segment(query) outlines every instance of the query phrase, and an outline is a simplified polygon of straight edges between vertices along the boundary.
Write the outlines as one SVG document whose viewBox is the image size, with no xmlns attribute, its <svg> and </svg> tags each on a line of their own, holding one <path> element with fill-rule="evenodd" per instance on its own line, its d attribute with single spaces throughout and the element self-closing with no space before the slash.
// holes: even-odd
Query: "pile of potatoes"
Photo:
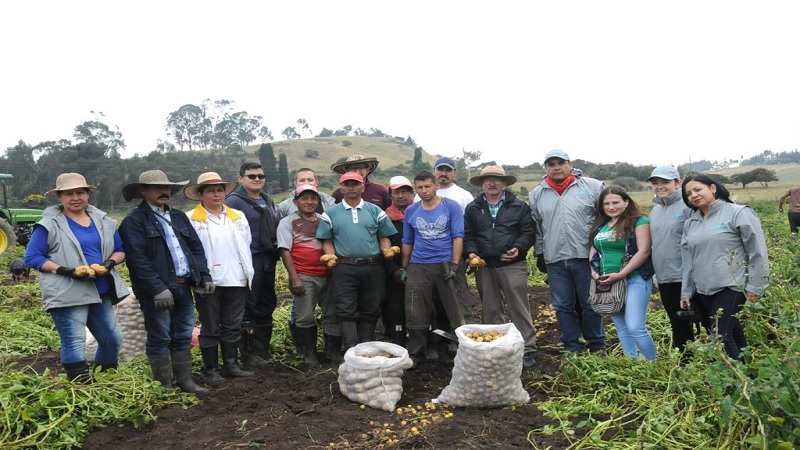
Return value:
<svg viewBox="0 0 800 450">
<path fill-rule="evenodd" d="M 388 342 L 363 342 L 348 350 L 345 355 L 345 360 L 338 369 L 340 392 L 350 400 L 373 408 L 392 412 L 402 395 L 402 378 L 404 371 L 412 365 L 406 349 Z"/>
<path fill-rule="evenodd" d="M 502 406 L 528 402 L 530 397 L 521 384 L 522 362 L 524 347 L 523 338 L 514 325 L 509 323 L 501 325 L 465 325 L 455 330 L 460 342 L 450 382 L 434 401 L 461 407 L 481 407 Z"/>
</svg>

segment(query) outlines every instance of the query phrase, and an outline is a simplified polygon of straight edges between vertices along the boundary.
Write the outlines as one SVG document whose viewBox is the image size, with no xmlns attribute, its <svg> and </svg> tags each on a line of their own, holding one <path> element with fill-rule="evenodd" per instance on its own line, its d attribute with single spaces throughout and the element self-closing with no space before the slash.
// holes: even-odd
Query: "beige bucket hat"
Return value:
<svg viewBox="0 0 800 450">
<path fill-rule="evenodd" d="M 182 187 L 189 183 L 189 180 L 178 182 L 171 182 L 163 171 L 156 169 L 142 172 L 139 177 L 139 181 L 134 183 L 130 183 L 124 186 L 122 190 L 123 197 L 128 201 L 135 198 L 142 198 L 140 188 L 144 185 L 153 185 L 170 186 L 171 194 L 173 195 L 180 191 Z"/>
<path fill-rule="evenodd" d="M 78 173 L 61 173 L 56 180 L 56 187 L 46 192 L 45 196 L 56 192 L 80 188 L 85 188 L 91 191 L 96 189 L 96 186 L 88 184 L 84 176 Z"/>
<path fill-rule="evenodd" d="M 223 181 L 219 175 L 215 172 L 206 172 L 199 175 L 196 184 L 186 186 L 183 190 L 184 195 L 189 199 L 194 200 L 200 200 L 200 195 L 199 190 L 202 186 L 211 185 L 224 185 L 225 195 L 226 195 L 233 191 L 236 187 L 238 183 L 236 182 L 229 182 Z"/>
</svg>

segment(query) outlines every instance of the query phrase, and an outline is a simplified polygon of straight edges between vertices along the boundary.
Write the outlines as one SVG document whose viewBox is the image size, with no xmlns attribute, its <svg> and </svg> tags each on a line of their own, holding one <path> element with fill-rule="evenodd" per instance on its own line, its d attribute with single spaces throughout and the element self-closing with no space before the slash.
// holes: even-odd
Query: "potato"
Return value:
<svg viewBox="0 0 800 450">
<path fill-rule="evenodd" d="M 83 265 L 75 268 L 75 274 L 78 276 L 83 276 L 94 277 L 95 275 L 95 271 L 88 266 L 87 265 Z"/>
<path fill-rule="evenodd" d="M 108 269 L 104 266 L 99 264 L 94 264 L 90 265 L 90 268 L 95 271 L 96 275 L 104 275 L 108 273 Z"/>
</svg>

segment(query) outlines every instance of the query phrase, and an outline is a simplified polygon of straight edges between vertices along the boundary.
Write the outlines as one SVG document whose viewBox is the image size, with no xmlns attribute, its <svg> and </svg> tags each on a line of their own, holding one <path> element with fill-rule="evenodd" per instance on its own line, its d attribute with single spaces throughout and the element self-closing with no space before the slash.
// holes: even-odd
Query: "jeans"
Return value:
<svg viewBox="0 0 800 450">
<path fill-rule="evenodd" d="M 739 359 L 741 350 L 748 346 L 741 323 L 735 315 L 741 312 L 746 300 L 745 295 L 741 292 L 726 288 L 712 295 L 695 294 L 692 299 L 692 303 L 705 320 L 710 324 L 710 331 L 716 334 L 721 338 L 726 352 L 730 358 Z"/>
<path fill-rule="evenodd" d="M 55 308 L 48 311 L 53 320 L 61 342 L 60 358 L 62 364 L 78 363 L 86 360 L 86 328 L 88 328 L 97 341 L 97 349 L 95 355 L 95 364 L 107 366 L 118 362 L 118 357 L 122 341 L 122 334 L 115 315 L 109 295 L 101 294 L 101 303 L 95 303 L 69 307 Z"/>
<path fill-rule="evenodd" d="M 178 351 L 190 350 L 192 335 L 196 320 L 195 315 L 195 307 L 190 289 L 187 284 L 181 284 L 170 289 L 173 294 L 175 303 L 172 309 L 166 310 L 157 310 L 152 299 L 141 299 L 140 308 L 143 313 L 147 337 L 146 341 L 145 352 L 148 357 L 155 357 Z"/>
<path fill-rule="evenodd" d="M 646 318 L 648 306 L 652 290 L 652 280 L 645 280 L 639 276 L 627 278 L 627 296 L 624 310 L 620 313 L 611 315 L 617 331 L 621 346 L 625 355 L 637 358 L 640 353 L 647 359 L 652 360 L 656 359 L 656 350 L 653 340 L 646 327 Z"/>
<path fill-rule="evenodd" d="M 588 259 L 575 258 L 547 264 L 547 272 L 552 300 L 561 333 L 561 341 L 567 351 L 579 352 L 588 347 L 590 351 L 600 351 L 606 349 L 605 336 L 602 316 L 594 312 L 588 304 L 588 296 L 589 288 L 592 278 Z M 582 312 L 580 317 L 575 306 L 579 304 Z M 586 343 L 579 341 L 582 333 Z"/>
</svg>

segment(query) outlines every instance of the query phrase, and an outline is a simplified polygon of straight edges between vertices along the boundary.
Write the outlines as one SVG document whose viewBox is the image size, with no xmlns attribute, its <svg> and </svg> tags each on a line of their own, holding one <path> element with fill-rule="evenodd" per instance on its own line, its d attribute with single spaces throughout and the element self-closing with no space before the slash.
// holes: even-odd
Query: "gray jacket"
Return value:
<svg viewBox="0 0 800 450">
<path fill-rule="evenodd" d="M 69 267 L 75 267 L 87 264 L 80 244 L 72 232 L 60 205 L 46 208 L 37 226 L 43 226 L 48 232 L 49 259 L 61 265 Z M 42 272 L 40 276 L 40 282 L 45 311 L 53 308 L 68 307 L 102 302 L 93 281 L 77 280 L 61 275 Z M 117 222 L 109 217 L 106 213 L 89 204 L 87 212 L 101 236 L 102 253 L 108 257 L 114 252 L 114 236 L 117 226 Z M 108 292 L 111 297 L 123 298 L 130 294 L 127 286 L 115 269 L 109 272 L 112 279 L 115 292 Z"/>
<path fill-rule="evenodd" d="M 760 295 L 767 288 L 769 271 L 766 241 L 757 215 L 751 208 L 718 200 L 711 204 L 708 216 L 704 217 L 698 209 L 684 222 L 684 231 L 681 244 L 683 267 L 682 298 L 691 298 L 695 292 L 705 295 L 712 295 L 726 288 L 741 292 L 745 290 Z"/>
<path fill-rule="evenodd" d="M 691 215 L 691 211 L 683 202 L 681 190 L 677 189 L 666 199 L 653 198 L 654 206 L 650 214 L 650 230 L 652 242 L 651 256 L 655 270 L 656 277 L 659 283 L 680 283 L 683 275 L 682 269 L 681 250 L 680 246 L 685 220 Z"/>
<path fill-rule="evenodd" d="M 277 207 L 278 219 L 279 220 L 290 215 L 297 210 L 297 208 L 293 201 L 294 199 L 294 195 L 290 195 L 290 197 L 279 203 Z M 320 198 L 323 211 L 327 209 L 335 204 L 335 199 L 330 195 L 323 192 L 318 192 Z"/>
<path fill-rule="evenodd" d="M 545 180 L 529 194 L 529 202 L 536 225 L 536 236 L 534 250 L 535 255 L 544 255 L 545 262 L 549 264 L 568 259 L 589 259 L 589 239 L 591 228 L 597 214 L 596 205 L 603 187 L 603 183 L 593 178 L 579 177 L 559 196 Z"/>
</svg>

